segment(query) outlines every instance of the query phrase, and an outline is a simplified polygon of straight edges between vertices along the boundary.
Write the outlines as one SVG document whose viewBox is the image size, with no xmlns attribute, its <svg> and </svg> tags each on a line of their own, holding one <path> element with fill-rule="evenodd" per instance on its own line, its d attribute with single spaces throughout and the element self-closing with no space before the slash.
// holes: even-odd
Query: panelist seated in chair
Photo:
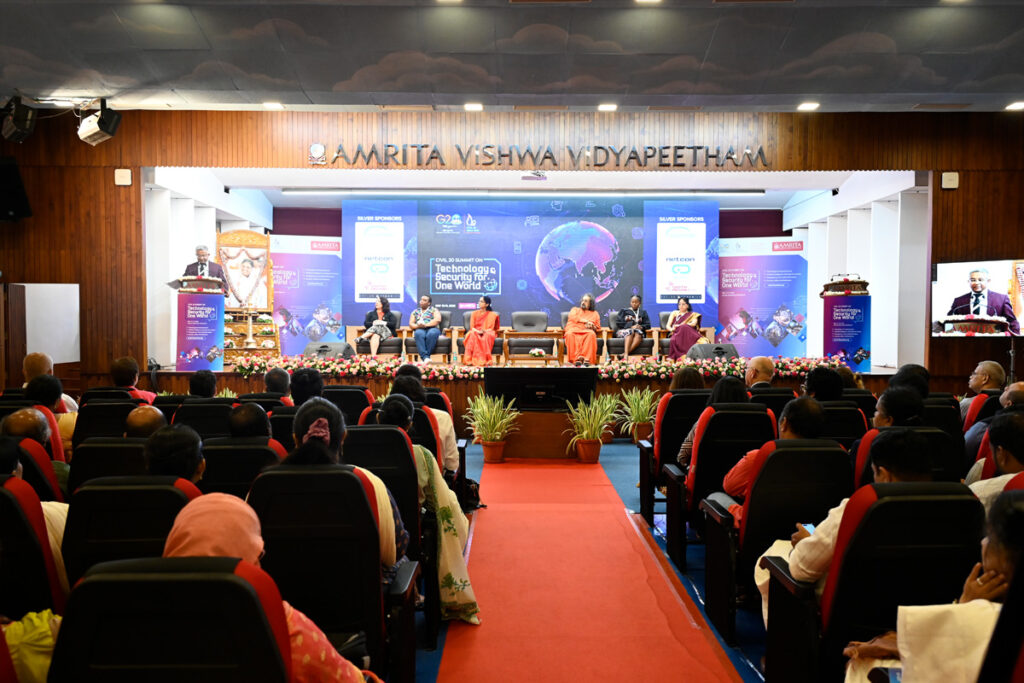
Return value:
<svg viewBox="0 0 1024 683">
<path fill-rule="evenodd" d="M 819 598 L 834 555 L 838 533 L 849 498 L 845 498 L 829 512 L 827 518 L 816 525 L 811 533 L 801 524 L 796 524 L 796 531 L 790 539 L 777 541 L 761 555 L 788 557 L 789 572 L 797 581 L 816 582 Z M 881 433 L 872 443 L 870 454 L 875 483 L 932 482 L 932 472 L 927 442 L 923 436 L 907 428 L 894 428 Z M 760 558 L 755 565 L 754 579 L 762 598 L 763 617 L 767 626 L 769 574 L 768 570 L 760 567 Z"/>
<path fill-rule="evenodd" d="M 364 320 L 365 331 L 360 338 L 369 341 L 371 356 L 376 356 L 381 343 L 395 335 L 399 324 L 398 316 L 391 311 L 389 300 L 385 297 L 378 297 L 375 303 L 375 308 L 367 313 Z"/>
<path fill-rule="evenodd" d="M 566 358 L 576 364 L 597 364 L 597 333 L 601 332 L 600 315 L 594 308 L 595 304 L 594 296 L 588 293 L 582 296 L 578 307 L 574 307 L 570 310 L 565 330 Z"/>
<path fill-rule="evenodd" d="M 677 309 L 670 314 L 667 320 L 666 329 L 670 333 L 669 342 L 669 357 L 675 361 L 686 355 L 690 348 L 696 344 L 701 342 L 703 338 L 700 332 L 701 314 L 693 312 L 691 305 L 687 299 L 680 297 L 677 301 Z"/>
<path fill-rule="evenodd" d="M 470 320 L 470 327 L 466 329 L 464 345 L 465 351 L 461 361 L 466 365 L 487 366 L 493 363 L 493 346 L 500 324 L 499 315 L 492 310 L 490 296 L 481 296 L 478 302 L 478 308 L 472 314 Z"/>
<path fill-rule="evenodd" d="M 259 519 L 251 507 L 237 497 L 221 493 L 209 493 L 191 500 L 178 514 L 165 544 L 163 557 L 237 557 L 259 567 L 264 547 Z M 337 680 L 362 683 L 365 675 L 356 666 L 342 657 L 329 642 L 327 636 L 306 616 L 282 600 L 291 648 L 291 681 Z"/>
<path fill-rule="evenodd" d="M 408 326 L 413 332 L 417 350 L 422 361 L 428 362 L 436 347 L 441 333 L 441 314 L 432 303 L 432 298 L 425 294 L 420 297 L 418 308 L 414 309 L 410 314 Z"/>
<path fill-rule="evenodd" d="M 642 300 L 639 295 L 633 295 L 630 299 L 630 306 L 619 311 L 618 318 L 620 327 L 616 335 L 624 339 L 623 360 L 627 358 L 633 350 L 637 348 L 643 340 L 647 331 L 651 329 L 651 323 L 647 311 L 641 308 Z"/>
<path fill-rule="evenodd" d="M 965 581 L 959 598 L 944 604 L 899 606 L 896 629 L 866 642 L 851 642 L 843 653 L 851 657 L 850 674 L 869 671 L 876 666 L 894 667 L 902 665 L 905 680 L 976 680 L 1006 598 L 1024 553 L 1024 491 L 1005 491 L 994 502 L 987 518 L 986 535 L 981 544 L 981 562 L 976 563 Z"/>
</svg>

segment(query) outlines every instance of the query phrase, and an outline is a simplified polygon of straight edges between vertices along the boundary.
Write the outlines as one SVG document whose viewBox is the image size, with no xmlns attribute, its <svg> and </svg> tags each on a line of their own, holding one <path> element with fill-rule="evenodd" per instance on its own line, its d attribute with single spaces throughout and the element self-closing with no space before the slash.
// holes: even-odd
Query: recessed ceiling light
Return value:
<svg viewBox="0 0 1024 683">
<path fill-rule="evenodd" d="M 440 4 L 455 3 L 460 3 L 463 1 L 461 0 L 438 0 L 436 1 Z"/>
<path fill-rule="evenodd" d="M 797 106 L 798 111 L 815 111 L 820 107 L 820 103 L 816 102 L 812 102 L 803 102 Z"/>
<path fill-rule="evenodd" d="M 617 104 L 613 103 L 604 103 L 598 105 L 597 110 L 603 112 L 613 112 L 617 110 Z"/>
<path fill-rule="evenodd" d="M 271 101 L 263 102 L 262 105 L 265 109 L 272 110 L 283 110 L 284 106 L 281 102 Z"/>
<path fill-rule="evenodd" d="M 464 104 L 465 111 L 478 112 L 483 110 L 483 104 L 481 103 L 469 102 Z"/>
<path fill-rule="evenodd" d="M 634 0 L 639 4 L 656 4 L 661 2 L 661 0 Z"/>
<path fill-rule="evenodd" d="M 1011 111 L 1017 111 L 1024 110 L 1024 101 L 1018 101 L 1007 105 L 1005 109 Z"/>
</svg>

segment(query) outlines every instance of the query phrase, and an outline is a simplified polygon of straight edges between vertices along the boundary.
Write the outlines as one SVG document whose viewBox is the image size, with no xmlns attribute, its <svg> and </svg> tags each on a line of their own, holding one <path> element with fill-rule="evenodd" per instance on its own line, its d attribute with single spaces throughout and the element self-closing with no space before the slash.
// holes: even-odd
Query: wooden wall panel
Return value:
<svg viewBox="0 0 1024 683">
<path fill-rule="evenodd" d="M 426 143 L 440 146 L 449 168 L 498 169 L 478 166 L 472 154 L 464 165 L 455 151 L 455 144 L 551 145 L 562 170 L 569 166 L 564 146 L 694 144 L 764 146 L 771 170 L 904 170 L 961 171 L 961 189 L 936 193 L 933 202 L 933 241 L 936 261 L 1024 256 L 1022 247 L 1024 116 L 1012 113 L 970 114 L 832 114 L 656 112 L 639 113 L 529 112 L 484 114 L 456 112 L 332 113 L 300 112 L 126 111 L 116 137 L 94 148 L 78 140 L 69 117 L 40 120 L 34 134 L 23 144 L 0 143 L 0 154 L 17 157 L 35 216 L 0 230 L 0 266 L 7 282 L 80 282 L 82 297 L 82 373 L 105 372 L 111 356 L 127 353 L 145 361 L 145 279 L 140 168 L 148 166 L 246 167 L 307 167 L 308 144 L 321 141 L 331 149 L 341 140 L 351 149 L 358 143 Z M 977 357 L 1000 355 L 999 343 L 937 340 L 930 353 L 957 380 Z M 131 188 L 113 187 L 113 169 L 131 168 L 137 183 Z M 638 171 L 686 172 L 649 166 Z"/>
</svg>

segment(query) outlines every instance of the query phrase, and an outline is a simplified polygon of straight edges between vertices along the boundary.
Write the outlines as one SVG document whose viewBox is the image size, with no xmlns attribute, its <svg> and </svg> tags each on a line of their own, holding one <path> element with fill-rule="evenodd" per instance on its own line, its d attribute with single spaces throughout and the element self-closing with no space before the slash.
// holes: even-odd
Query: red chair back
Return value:
<svg viewBox="0 0 1024 683">
<path fill-rule="evenodd" d="M 45 521 L 38 496 L 29 484 L 13 476 L 1 480 L 0 493 L 0 585 L 17 588 L 0 591 L 0 613 L 16 621 L 28 612 L 50 609 L 59 614 L 63 614 L 66 598 L 60 585 L 48 538 Z"/>
<path fill-rule="evenodd" d="M 50 430 L 50 451 L 52 459 L 61 462 L 66 462 L 63 446 L 56 417 L 50 409 L 42 405 L 35 405 L 34 408 L 42 413 L 47 420 Z"/>
<path fill-rule="evenodd" d="M 992 416 L 999 410 L 1001 406 L 999 402 L 1000 392 L 996 391 L 985 390 L 974 397 L 969 405 L 968 411 L 965 417 L 963 425 L 963 432 L 966 433 L 975 422 Z"/>
<path fill-rule="evenodd" d="M 59 486 L 51 460 L 43 447 L 34 440 L 26 438 L 19 442 L 19 446 L 25 457 L 21 458 L 23 466 L 23 478 L 36 492 L 40 500 L 64 502 L 64 496 Z"/>
</svg>

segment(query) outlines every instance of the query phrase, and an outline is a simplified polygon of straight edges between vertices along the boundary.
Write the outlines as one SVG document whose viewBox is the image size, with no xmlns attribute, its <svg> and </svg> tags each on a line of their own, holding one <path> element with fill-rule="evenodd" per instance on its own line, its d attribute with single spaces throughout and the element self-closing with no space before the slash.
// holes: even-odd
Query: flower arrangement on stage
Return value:
<svg viewBox="0 0 1024 683">
<path fill-rule="evenodd" d="M 743 377 L 746 369 L 746 358 L 710 358 L 694 359 L 684 358 L 673 360 L 667 357 L 642 357 L 638 362 L 615 360 L 603 365 L 599 366 L 599 378 L 618 381 L 637 379 L 658 379 L 669 380 L 676 371 L 683 367 L 694 367 L 707 379 L 715 379 L 728 375 Z M 774 359 L 776 376 L 782 378 L 799 378 L 805 376 L 810 369 L 819 366 L 837 368 L 844 363 L 837 357 L 807 358 L 788 358 L 778 357 Z"/>
<path fill-rule="evenodd" d="M 538 358 L 542 358 L 546 355 L 544 350 L 539 348 L 533 348 L 529 350 L 528 354 L 532 357 Z"/>
</svg>

